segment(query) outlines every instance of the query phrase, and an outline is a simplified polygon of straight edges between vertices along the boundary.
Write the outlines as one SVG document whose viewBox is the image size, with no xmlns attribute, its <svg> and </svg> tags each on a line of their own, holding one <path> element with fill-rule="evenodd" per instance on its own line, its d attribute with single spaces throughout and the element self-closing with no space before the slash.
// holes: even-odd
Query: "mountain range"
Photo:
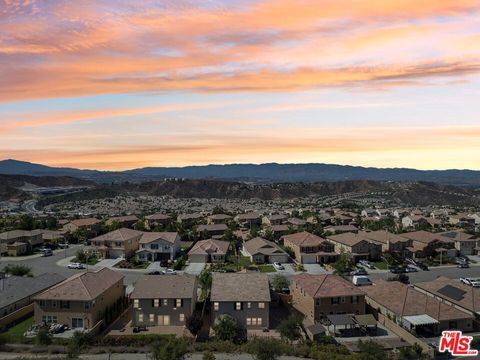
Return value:
<svg viewBox="0 0 480 360">
<path fill-rule="evenodd" d="M 280 164 L 276 163 L 252 164 L 205 165 L 197 166 L 175 167 L 148 167 L 122 171 L 83 170 L 74 168 L 56 167 L 9 159 L 0 161 L 0 174 L 8 174 L 38 176 L 69 176 L 94 181 L 98 183 L 117 183 L 128 182 L 139 183 L 167 178 L 210 179 L 256 183 L 309 182 L 317 182 L 324 181 L 329 182 L 353 180 L 392 181 L 427 181 L 442 184 L 462 186 L 480 186 L 480 171 L 472 170 L 421 170 L 405 168 L 379 168 L 315 163 L 301 164 Z"/>
</svg>

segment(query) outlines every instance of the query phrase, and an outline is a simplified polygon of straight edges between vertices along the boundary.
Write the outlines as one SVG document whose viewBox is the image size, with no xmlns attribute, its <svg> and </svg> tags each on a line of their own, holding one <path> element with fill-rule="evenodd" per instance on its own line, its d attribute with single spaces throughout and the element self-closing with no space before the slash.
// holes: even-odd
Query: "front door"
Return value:
<svg viewBox="0 0 480 360">
<path fill-rule="evenodd" d="M 170 324 L 170 316 L 168 315 L 159 315 L 158 318 L 158 325 L 161 326 L 169 326 Z"/>
<path fill-rule="evenodd" d="M 72 318 L 72 328 L 82 328 L 84 327 L 83 318 Z"/>
</svg>

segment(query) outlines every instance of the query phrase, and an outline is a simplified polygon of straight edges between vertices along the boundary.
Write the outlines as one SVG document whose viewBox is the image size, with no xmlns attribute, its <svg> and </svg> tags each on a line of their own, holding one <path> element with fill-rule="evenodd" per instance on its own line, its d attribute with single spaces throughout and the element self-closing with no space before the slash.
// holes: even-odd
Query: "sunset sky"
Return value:
<svg viewBox="0 0 480 360">
<path fill-rule="evenodd" d="M 383 167 L 411 167 L 423 169 L 480 168 L 480 0 L 197 0 L 132 1 L 119 0 L 0 0 L 0 159 L 11 158 L 50 165 L 113 170 L 151 166 L 180 166 L 193 164 L 318 162 Z"/>
</svg>

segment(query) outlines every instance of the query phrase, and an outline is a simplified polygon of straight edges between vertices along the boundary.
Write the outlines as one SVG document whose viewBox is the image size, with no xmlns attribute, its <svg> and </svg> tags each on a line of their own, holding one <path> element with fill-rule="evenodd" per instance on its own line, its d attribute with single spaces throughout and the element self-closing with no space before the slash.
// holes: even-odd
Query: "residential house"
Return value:
<svg viewBox="0 0 480 360">
<path fill-rule="evenodd" d="M 176 232 L 143 232 L 139 242 L 139 246 L 136 253 L 141 260 L 151 261 L 174 260 L 181 247 L 181 236 Z"/>
<path fill-rule="evenodd" d="M 468 213 L 468 215 L 469 217 L 474 219 L 475 223 L 475 225 L 480 225 L 480 212 L 475 212 L 477 213 Z"/>
<path fill-rule="evenodd" d="M 189 227 L 199 223 L 204 219 L 204 215 L 203 215 L 199 213 L 192 213 L 190 214 L 181 214 L 177 216 L 177 222 L 187 227 Z"/>
<path fill-rule="evenodd" d="M 475 226 L 476 222 L 475 218 L 474 218 L 468 215 L 470 214 L 464 213 L 460 213 L 456 214 L 453 214 L 449 216 L 449 222 L 451 225 L 460 226 Z"/>
<path fill-rule="evenodd" d="M 283 214 L 276 214 L 272 215 L 268 215 L 263 217 L 262 219 L 262 223 L 267 226 L 278 225 L 282 224 L 288 220 L 288 216 L 287 216 Z"/>
<path fill-rule="evenodd" d="M 286 222 L 287 225 L 291 226 L 295 229 L 305 226 L 307 222 L 305 220 L 297 218 L 289 218 Z"/>
<path fill-rule="evenodd" d="M 304 264 L 323 263 L 334 262 L 338 254 L 334 252 L 334 246 L 326 240 L 318 236 L 305 231 L 298 233 L 287 235 L 281 237 L 284 246 L 291 249 L 295 256 L 296 261 Z"/>
<path fill-rule="evenodd" d="M 429 227 L 431 226 L 426 217 L 419 215 L 408 215 L 402 218 L 402 228 L 407 229 L 412 229 L 422 227 Z"/>
<path fill-rule="evenodd" d="M 474 235 L 468 234 L 462 231 L 446 231 L 439 234 L 445 237 L 450 238 L 454 240 L 455 247 L 461 255 L 476 255 L 476 250 L 477 244 L 480 240 L 475 238 Z"/>
<path fill-rule="evenodd" d="M 232 216 L 225 214 L 213 214 L 209 216 L 208 215 L 207 222 L 209 224 L 224 224 L 228 221 L 232 219 Z"/>
<path fill-rule="evenodd" d="M 145 217 L 145 224 L 147 229 L 153 229 L 158 226 L 165 226 L 171 223 L 171 217 L 165 214 L 157 213 L 156 213 L 146 216 Z"/>
<path fill-rule="evenodd" d="M 13 230 L 1 233 L 0 234 L 0 255 L 6 253 L 10 256 L 18 256 L 26 254 L 30 250 L 43 244 L 42 232 L 39 230 L 28 231 L 24 230 Z"/>
<path fill-rule="evenodd" d="M 114 224 L 118 224 L 120 227 L 131 228 L 137 223 L 139 219 L 136 215 L 128 215 L 126 216 L 112 217 L 108 219 L 105 223 L 105 225 L 110 226 Z"/>
<path fill-rule="evenodd" d="M 373 217 L 378 216 L 376 209 L 370 208 L 366 208 L 361 211 L 361 216 L 364 217 Z"/>
<path fill-rule="evenodd" d="M 34 320 L 36 324 L 47 323 L 45 324 L 56 323 L 61 324 L 76 329 L 84 329 L 88 330 L 97 329 L 105 320 L 105 313 L 123 301 L 125 293 L 125 289 L 123 283 L 124 275 L 119 272 L 107 268 L 103 268 L 94 272 L 93 271 L 78 273 L 58 284 L 39 294 L 34 297 Z"/>
<path fill-rule="evenodd" d="M 121 228 L 91 239 L 91 244 L 103 259 L 123 257 L 126 258 L 131 258 L 139 248 L 139 242 L 142 237 L 143 232 L 125 228 Z"/>
<path fill-rule="evenodd" d="M 433 297 L 445 304 L 461 310 L 474 317 L 473 326 L 473 330 L 478 331 L 480 330 L 480 288 L 473 287 L 463 284 L 457 280 L 448 278 L 443 276 L 440 276 L 433 280 L 426 282 L 415 283 L 414 286 L 416 290 L 426 293 L 429 297 Z"/>
<path fill-rule="evenodd" d="M 342 233 L 342 234 L 327 236 L 327 240 L 334 244 L 335 253 L 347 252 L 351 253 L 355 261 L 363 259 L 370 260 L 378 260 L 382 253 L 382 245 L 381 243 L 371 239 L 364 233 Z"/>
<path fill-rule="evenodd" d="M 269 228 L 269 229 L 273 234 L 274 239 L 278 239 L 282 236 L 287 234 L 288 233 L 290 229 L 289 225 L 285 224 L 281 224 L 283 225 L 274 225 Z"/>
<path fill-rule="evenodd" d="M 174 327 L 184 327 L 187 320 L 194 312 L 197 298 L 197 280 L 195 276 L 185 274 L 174 276 L 152 276 L 146 275 L 139 278 L 134 285 L 134 289 L 130 297 L 133 302 L 132 326 L 136 327 L 141 326 L 153 327 L 152 326 L 172 327 L 172 332 L 175 333 Z"/>
<path fill-rule="evenodd" d="M 73 233 L 79 230 L 83 230 L 88 231 L 93 233 L 97 233 L 101 224 L 101 220 L 99 220 L 95 218 L 84 218 L 82 219 L 78 219 L 72 220 L 69 222 L 63 225 L 62 230 L 62 232 L 67 233 L 65 232 Z"/>
<path fill-rule="evenodd" d="M 314 324 L 323 320 L 327 315 L 338 314 L 365 314 L 365 293 L 348 281 L 339 276 L 330 274 L 314 275 L 305 273 L 294 276 L 290 288 L 290 292 L 292 296 L 292 303 L 294 308 L 304 315 L 310 324 Z"/>
<path fill-rule="evenodd" d="M 324 228 L 324 231 L 333 234 L 339 234 L 348 232 L 357 233 L 359 230 L 356 226 L 352 225 L 331 225 L 333 226 L 328 226 Z"/>
<path fill-rule="evenodd" d="M 223 223 L 219 223 L 221 224 L 215 224 L 199 225 L 197 228 L 197 233 L 201 235 L 205 234 L 209 237 L 216 237 L 220 238 L 224 235 L 226 230 L 228 230 L 228 226 Z"/>
<path fill-rule="evenodd" d="M 376 231 L 359 232 L 359 234 L 366 237 L 371 240 L 382 245 L 382 252 L 393 252 L 405 255 L 408 247 L 412 245 L 412 240 L 405 238 L 400 235 L 394 234 L 386 230 L 380 230 Z"/>
<path fill-rule="evenodd" d="M 372 286 L 362 288 L 366 294 L 366 302 L 378 318 L 378 313 L 395 321 L 396 323 L 410 331 L 416 331 L 418 335 L 429 336 L 434 336 L 439 334 L 444 330 L 460 330 L 465 332 L 473 330 L 474 315 L 461 310 L 454 305 L 445 303 L 437 298 L 428 295 L 410 286 L 405 285 L 397 281 L 386 281 L 378 278 Z"/>
<path fill-rule="evenodd" d="M 260 215 L 256 213 L 252 212 L 248 212 L 250 213 L 238 214 L 235 218 L 235 220 L 242 226 L 250 228 L 257 226 L 260 226 L 262 221 Z"/>
<path fill-rule="evenodd" d="M 63 234 L 59 231 L 43 229 L 39 230 L 39 232 L 41 232 L 43 243 L 47 244 L 60 243 L 64 242 L 65 238 Z"/>
<path fill-rule="evenodd" d="M 201 240 L 196 242 L 193 246 L 188 253 L 188 258 L 190 262 L 195 263 L 221 263 L 225 262 L 231 244 L 227 241 L 218 240 L 214 239 L 208 239 L 206 240 Z"/>
<path fill-rule="evenodd" d="M 259 264 L 279 262 L 280 263 L 285 263 L 289 262 L 289 255 L 275 243 L 267 240 L 260 237 L 256 237 L 248 241 L 243 244 L 243 254 L 249 257 L 252 262 Z"/>
<path fill-rule="evenodd" d="M 271 298 L 268 278 L 265 273 L 222 273 L 214 272 L 212 275 L 212 283 L 210 300 L 212 304 L 212 324 L 214 324 L 225 315 L 230 315 L 235 319 L 240 327 L 248 332 L 254 330 L 260 330 L 264 328 L 269 328 L 269 313 Z"/>
<path fill-rule="evenodd" d="M 411 252 L 413 257 L 433 256 L 441 252 L 446 256 L 451 257 L 456 257 L 457 251 L 454 247 L 454 240 L 438 233 L 433 233 L 425 231 L 415 231 L 399 234 L 403 237 L 412 240 L 412 245 L 406 249 Z"/>
<path fill-rule="evenodd" d="M 33 312 L 33 297 L 39 293 L 64 280 L 63 276 L 54 273 L 48 274 L 44 274 L 34 277 L 4 276 L 6 275 L 0 272 L 0 331 L 5 330 L 9 325 L 18 321 Z"/>
</svg>

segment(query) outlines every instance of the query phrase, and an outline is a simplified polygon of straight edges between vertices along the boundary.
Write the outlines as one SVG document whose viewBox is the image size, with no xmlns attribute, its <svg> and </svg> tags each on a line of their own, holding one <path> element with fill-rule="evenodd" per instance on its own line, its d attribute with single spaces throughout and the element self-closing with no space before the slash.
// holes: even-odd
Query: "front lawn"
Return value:
<svg viewBox="0 0 480 360">
<path fill-rule="evenodd" d="M 264 264 L 266 265 L 259 265 L 258 268 L 261 271 L 259 272 L 268 273 L 276 272 L 276 270 L 273 265 L 269 264 Z"/>
<path fill-rule="evenodd" d="M 388 268 L 388 267 L 387 263 L 383 261 L 379 261 L 374 263 L 375 267 L 381 270 L 387 270 Z"/>
<path fill-rule="evenodd" d="M 3 335 L 7 338 L 7 341 L 18 342 L 22 339 L 25 332 L 28 331 L 33 324 L 34 320 L 33 316 L 26 319 L 12 327 Z"/>
<path fill-rule="evenodd" d="M 150 264 L 150 263 L 146 261 L 135 260 L 131 259 L 133 260 L 123 260 L 114 266 L 114 267 L 124 269 L 146 269 Z"/>
<path fill-rule="evenodd" d="M 86 261 L 79 261 L 77 257 L 76 257 L 71 260 L 71 263 L 81 263 L 87 265 L 96 265 L 96 264 L 101 261 L 95 257 L 91 257 Z"/>
</svg>

